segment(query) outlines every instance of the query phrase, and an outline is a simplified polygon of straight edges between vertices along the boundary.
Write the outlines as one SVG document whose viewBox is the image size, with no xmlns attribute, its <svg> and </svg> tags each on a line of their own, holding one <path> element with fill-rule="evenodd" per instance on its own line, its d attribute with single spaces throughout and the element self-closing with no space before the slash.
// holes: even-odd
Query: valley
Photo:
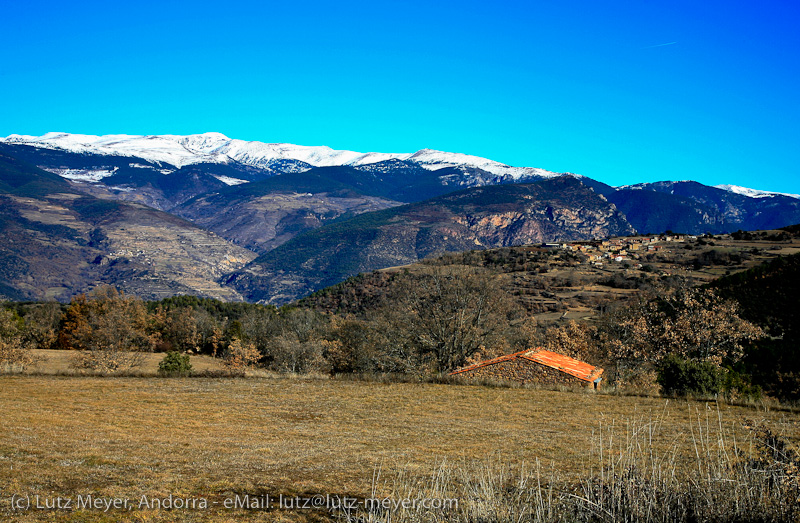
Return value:
<svg viewBox="0 0 800 523">
<path fill-rule="evenodd" d="M 15 300 L 46 299 L 66 300 L 99 284 L 112 284 L 132 294 L 155 298 L 187 293 L 238 301 L 242 299 L 234 290 L 220 286 L 215 280 L 231 271 L 244 266 L 255 258 L 255 254 L 183 219 L 141 204 L 96 198 L 74 189 L 66 180 L 11 157 L 0 154 L 0 178 L 6 186 L 2 195 L 2 228 L 4 240 L 0 246 L 0 294 Z"/>
</svg>

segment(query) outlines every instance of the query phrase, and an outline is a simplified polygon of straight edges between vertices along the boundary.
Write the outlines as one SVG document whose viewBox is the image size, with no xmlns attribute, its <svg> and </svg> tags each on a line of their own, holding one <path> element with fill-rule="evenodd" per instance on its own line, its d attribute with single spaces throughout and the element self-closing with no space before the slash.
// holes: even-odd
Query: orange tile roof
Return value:
<svg viewBox="0 0 800 523">
<path fill-rule="evenodd" d="M 603 370 L 576 359 L 549 351 L 539 349 L 535 349 L 519 356 L 561 371 L 583 380 L 588 381 L 593 381 L 602 374 Z"/>
<path fill-rule="evenodd" d="M 516 359 L 530 350 L 528 349 L 515 353 L 498 357 L 493 359 L 483 361 L 449 373 L 452 375 L 473 370 L 494 364 L 515 359 Z"/>
<path fill-rule="evenodd" d="M 594 381 L 602 375 L 603 369 L 591 365 L 576 359 L 539 348 L 526 350 L 492 359 L 483 361 L 458 370 L 450 373 L 453 375 L 474 370 L 501 362 L 517 359 L 523 359 L 538 363 L 565 373 L 582 380 L 590 382 Z"/>
</svg>

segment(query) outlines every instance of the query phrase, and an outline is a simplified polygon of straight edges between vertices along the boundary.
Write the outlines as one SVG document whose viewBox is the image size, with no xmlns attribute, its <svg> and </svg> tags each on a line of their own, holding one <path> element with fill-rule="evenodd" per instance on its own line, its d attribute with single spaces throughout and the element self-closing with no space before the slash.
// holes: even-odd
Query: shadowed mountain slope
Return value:
<svg viewBox="0 0 800 523">
<path fill-rule="evenodd" d="M 325 168 L 299 173 L 285 174 L 246 184 L 226 188 L 199 196 L 174 209 L 173 212 L 202 226 L 239 245 L 260 253 L 264 253 L 290 240 L 302 232 L 317 228 L 336 219 L 397 206 L 399 202 L 360 192 L 352 185 L 324 175 L 332 169 L 337 170 L 341 168 Z"/>
<path fill-rule="evenodd" d="M 467 189 L 422 202 L 364 214 L 305 233 L 260 257 L 244 269 L 236 272 L 225 280 L 248 299 L 277 303 L 287 302 L 361 272 L 410 263 L 435 253 L 476 249 L 549 241 L 589 239 L 635 232 L 624 216 L 603 198 L 574 178 L 562 177 L 530 184 L 489 186 Z"/>
<path fill-rule="evenodd" d="M 750 197 L 690 181 L 649 183 L 626 187 L 606 195 L 627 217 L 633 226 L 641 233 L 656 233 L 671 230 L 675 232 L 692 234 L 713 233 L 727 233 L 739 230 L 768 230 L 800 222 L 800 199 L 779 195 L 757 198 Z"/>
</svg>

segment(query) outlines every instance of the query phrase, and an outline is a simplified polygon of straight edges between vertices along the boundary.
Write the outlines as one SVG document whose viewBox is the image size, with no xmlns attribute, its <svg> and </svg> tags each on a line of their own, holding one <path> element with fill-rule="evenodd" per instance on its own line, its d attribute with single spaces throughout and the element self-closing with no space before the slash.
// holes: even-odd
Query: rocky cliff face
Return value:
<svg viewBox="0 0 800 523">
<path fill-rule="evenodd" d="M 474 235 L 476 244 L 485 247 L 508 246 L 549 241 L 588 239 L 605 237 L 610 230 L 619 231 L 614 234 L 626 234 L 634 232 L 632 228 L 620 224 L 621 215 L 612 205 L 604 209 L 540 207 L 535 205 L 516 211 L 508 211 L 496 214 L 472 213 L 452 218 L 454 222 L 463 226 Z"/>
<path fill-rule="evenodd" d="M 224 283 L 234 287 L 248 299 L 280 304 L 287 302 L 361 272 L 411 263 L 434 253 L 459 251 L 551 241 L 583 240 L 635 232 L 625 218 L 614 206 L 573 178 L 565 177 L 531 184 L 473 188 L 423 202 L 365 214 L 306 233 L 262 256 L 243 269 L 232 274 Z"/>
</svg>

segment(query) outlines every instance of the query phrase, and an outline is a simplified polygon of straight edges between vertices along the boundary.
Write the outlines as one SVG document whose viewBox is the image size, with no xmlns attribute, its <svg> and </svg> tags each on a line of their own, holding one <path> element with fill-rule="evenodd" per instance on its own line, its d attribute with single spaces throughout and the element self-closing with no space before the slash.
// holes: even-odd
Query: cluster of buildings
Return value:
<svg viewBox="0 0 800 523">
<path fill-rule="evenodd" d="M 660 251 L 665 248 L 664 243 L 677 242 L 683 242 L 697 238 L 695 236 L 683 235 L 654 235 L 652 236 L 623 237 L 601 240 L 586 241 L 563 243 L 544 243 L 541 247 L 560 249 L 582 253 L 588 257 L 588 263 L 601 264 L 605 261 L 622 262 L 628 260 L 638 260 L 643 253 Z"/>
</svg>

